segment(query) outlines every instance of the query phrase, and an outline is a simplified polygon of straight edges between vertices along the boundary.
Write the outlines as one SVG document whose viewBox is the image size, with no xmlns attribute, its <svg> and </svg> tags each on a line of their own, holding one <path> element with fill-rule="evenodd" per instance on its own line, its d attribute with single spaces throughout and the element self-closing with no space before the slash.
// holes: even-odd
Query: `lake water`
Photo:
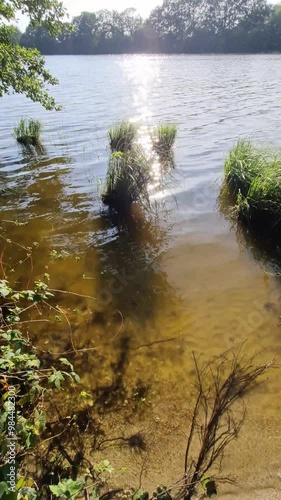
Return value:
<svg viewBox="0 0 281 500">
<path fill-rule="evenodd" d="M 113 438 L 142 429 L 150 445 L 143 474 L 143 486 L 172 481 L 182 475 L 186 417 L 194 374 L 192 366 L 192 350 L 208 359 L 246 340 L 243 350 L 250 354 L 259 353 L 259 359 L 270 360 L 281 355 L 280 304 L 280 283 L 273 274 L 277 267 L 273 256 L 252 242 L 242 230 L 229 222 L 225 216 L 225 206 L 218 200 L 223 172 L 223 162 L 228 150 L 237 139 L 249 137 L 264 144 L 281 146 L 280 99 L 281 64 L 279 55 L 237 56 L 55 56 L 47 58 L 47 67 L 61 82 L 50 91 L 64 109 L 59 112 L 47 112 L 22 96 L 7 96 L 0 101 L 0 175 L 2 235 L 27 247 L 36 242 L 33 258 L 25 260 L 25 250 L 2 240 L 3 261 L 13 269 L 16 280 L 25 283 L 48 270 L 52 287 L 95 297 L 95 301 L 76 296 L 64 298 L 63 307 L 75 312 L 73 335 L 77 345 L 97 348 L 98 356 L 90 353 L 76 360 L 88 391 L 93 392 L 94 408 L 99 408 L 101 387 L 109 387 L 107 409 L 102 408 L 104 430 Z M 177 122 L 179 131 L 175 152 L 176 170 L 157 197 L 158 213 L 150 224 L 129 234 L 117 228 L 100 203 L 97 184 L 105 178 L 108 160 L 107 130 L 113 123 L 127 118 L 139 124 L 141 141 L 147 136 L 149 127 L 164 121 Z M 222 474 L 233 473 L 243 490 L 275 488 L 275 498 L 281 498 L 280 487 L 281 425 L 280 372 L 274 371 L 267 384 L 256 389 L 248 400 L 248 418 L 238 442 L 231 447 Z M 39 157 L 29 155 L 20 149 L 12 135 L 13 127 L 22 116 L 40 119 L 44 123 L 43 140 L 45 152 Z M 143 459 L 127 450 L 111 447 L 105 453 L 115 467 L 127 466 L 129 484 L 137 483 Z M 64 349 L 69 340 L 67 327 L 64 323 L 47 332 L 40 326 L 33 335 L 51 349 Z M 149 389 L 142 410 L 130 413 L 134 391 L 140 382 Z M 229 487 L 222 485 L 222 491 L 227 493 Z M 13 225 L 14 220 L 26 225 Z"/>
</svg>

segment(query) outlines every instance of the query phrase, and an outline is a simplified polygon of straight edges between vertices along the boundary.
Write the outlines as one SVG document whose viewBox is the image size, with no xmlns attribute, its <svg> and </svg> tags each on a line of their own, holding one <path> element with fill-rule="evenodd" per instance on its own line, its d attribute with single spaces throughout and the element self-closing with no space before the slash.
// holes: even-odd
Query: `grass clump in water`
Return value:
<svg viewBox="0 0 281 500">
<path fill-rule="evenodd" d="M 136 138 L 137 133 L 137 129 L 136 125 L 128 121 L 122 121 L 121 123 L 117 124 L 110 129 L 108 133 L 110 145 L 111 153 L 120 152 L 125 153 L 133 149 Z"/>
<path fill-rule="evenodd" d="M 254 147 L 251 141 L 242 140 L 238 140 L 237 144 L 230 150 L 228 159 L 225 162 L 224 168 L 226 181 L 232 193 L 236 195 L 240 192 L 243 196 L 247 195 L 250 185 L 254 178 L 260 174 L 261 174 L 265 164 L 265 152 Z"/>
<path fill-rule="evenodd" d="M 111 154 L 106 180 L 106 186 L 102 198 L 103 203 L 107 205 L 121 214 L 129 214 L 132 203 L 138 203 L 143 206 L 148 207 L 149 203 L 148 184 L 150 180 L 150 164 L 143 153 L 141 149 L 135 149 L 128 152 L 116 152 Z"/>
<path fill-rule="evenodd" d="M 177 133 L 177 126 L 174 124 L 160 124 L 151 134 L 152 141 L 155 152 L 161 157 L 159 158 L 164 158 L 172 154 L 172 149 L 174 145 L 176 139 Z"/>
<path fill-rule="evenodd" d="M 14 135 L 18 143 L 22 145 L 27 147 L 32 146 L 41 146 L 40 134 L 42 129 L 42 125 L 40 121 L 34 120 L 29 120 L 21 119 L 18 124 L 14 129 Z"/>
<path fill-rule="evenodd" d="M 231 149 L 229 156 L 225 162 L 225 180 L 230 194 L 233 196 L 236 210 L 238 217 L 262 232 L 276 233 L 281 227 L 281 152 L 259 148 L 249 141 L 245 141 L 239 140 L 234 148 Z"/>
</svg>

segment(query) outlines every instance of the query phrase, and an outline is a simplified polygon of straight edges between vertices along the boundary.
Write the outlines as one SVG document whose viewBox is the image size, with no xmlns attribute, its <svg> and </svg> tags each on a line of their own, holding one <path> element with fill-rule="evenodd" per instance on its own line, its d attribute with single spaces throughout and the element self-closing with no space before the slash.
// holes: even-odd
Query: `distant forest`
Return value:
<svg viewBox="0 0 281 500">
<path fill-rule="evenodd" d="M 281 5 L 271 6 L 264 0 L 164 0 L 162 5 L 153 10 L 148 19 L 143 19 L 135 9 L 127 9 L 121 13 L 116 11 L 102 10 L 95 12 L 83 12 L 72 20 L 66 27 L 72 26 L 71 30 L 66 29 L 65 34 L 55 39 L 50 38 L 43 26 L 37 27 L 29 25 L 24 33 L 18 33 L 18 42 L 25 47 L 33 47 L 38 49 L 44 54 L 111 54 L 134 53 L 244 53 L 281 52 Z"/>
</svg>

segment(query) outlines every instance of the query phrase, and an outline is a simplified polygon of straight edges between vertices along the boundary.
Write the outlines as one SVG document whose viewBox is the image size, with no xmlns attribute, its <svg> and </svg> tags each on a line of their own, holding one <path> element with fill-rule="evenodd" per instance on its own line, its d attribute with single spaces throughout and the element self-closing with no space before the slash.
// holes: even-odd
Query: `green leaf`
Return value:
<svg viewBox="0 0 281 500">
<path fill-rule="evenodd" d="M 5 280 L 0 280 L 0 296 L 2 296 L 4 298 L 8 297 L 9 295 L 12 291 L 12 289 L 8 286 L 8 282 Z"/>
<path fill-rule="evenodd" d="M 77 495 L 84 489 L 85 485 L 85 481 L 82 479 L 73 480 L 71 479 L 63 479 L 58 485 L 54 485 L 50 486 L 50 489 L 52 493 L 58 497 L 67 498 L 76 498 Z"/>
<path fill-rule="evenodd" d="M 64 377 L 61 371 L 56 370 L 53 366 L 53 372 L 51 376 L 48 378 L 48 382 L 50 383 L 54 383 L 55 387 L 60 390 L 61 388 L 61 381 L 64 381 Z"/>
<path fill-rule="evenodd" d="M 73 372 L 73 365 L 65 358 L 59 358 L 59 360 L 61 363 L 66 365 L 70 367 Z"/>
<path fill-rule="evenodd" d="M 81 383 L 81 379 L 80 379 L 79 375 L 74 372 L 72 372 L 73 379 L 74 379 L 76 383 L 80 384 Z"/>
<path fill-rule="evenodd" d="M 9 491 L 8 484 L 5 482 L 0 482 L 0 500 L 3 496 L 3 495 Z"/>
<path fill-rule="evenodd" d="M 81 391 L 80 393 L 80 397 L 83 398 L 91 398 L 92 396 L 86 392 L 85 391 Z"/>
</svg>

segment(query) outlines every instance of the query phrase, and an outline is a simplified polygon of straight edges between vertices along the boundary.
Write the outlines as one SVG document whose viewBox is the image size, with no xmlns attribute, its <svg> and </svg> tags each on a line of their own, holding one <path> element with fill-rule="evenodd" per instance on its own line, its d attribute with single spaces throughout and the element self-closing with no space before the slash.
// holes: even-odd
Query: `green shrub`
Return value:
<svg viewBox="0 0 281 500">
<path fill-rule="evenodd" d="M 177 133 L 177 126 L 174 124 L 160 124 L 151 134 L 152 141 L 153 145 L 153 148 L 160 157 L 164 158 L 172 153 L 172 149 L 174 145 L 176 139 Z"/>
<path fill-rule="evenodd" d="M 25 328 L 24 314 L 27 309 L 37 311 L 42 317 L 43 309 L 54 296 L 48 288 L 49 275 L 45 274 L 44 281 L 35 281 L 33 289 L 23 290 L 14 290 L 7 280 L 0 279 L 0 369 L 1 373 L 0 396 L 1 407 L 0 418 L 0 443 L 2 460 L 0 467 L 0 498 L 3 491 L 8 493 L 9 485 L 9 447 L 10 439 L 16 439 L 17 444 L 13 460 L 14 467 L 19 469 L 19 474 L 25 474 L 25 467 L 21 465 L 23 456 L 29 454 L 35 455 L 42 434 L 47 426 L 47 414 L 43 403 L 53 396 L 53 390 L 62 390 L 62 383 L 67 381 L 72 384 L 80 382 L 80 378 L 75 372 L 72 364 L 65 358 L 50 354 L 49 363 L 43 357 L 42 353 L 33 346 L 27 334 L 21 330 Z M 34 488 L 26 488 L 28 482 L 23 475 L 17 484 L 18 495 L 8 495 L 3 498 L 25 498 L 28 490 L 28 498 L 37 498 Z M 11 425 L 11 410 L 13 417 Z M 30 319 L 31 326 L 34 319 Z"/>
<path fill-rule="evenodd" d="M 36 146 L 41 144 L 40 138 L 40 134 L 42 127 L 40 121 L 34 120 L 29 120 L 21 119 L 18 124 L 14 129 L 14 135 L 19 143 L 25 146 Z"/>
<path fill-rule="evenodd" d="M 141 149 L 136 149 L 125 153 L 119 152 L 113 153 L 110 158 L 106 181 L 105 191 L 102 196 L 103 203 L 121 213 L 127 213 L 130 209 L 132 203 L 137 202 L 145 206 L 149 205 L 148 185 L 150 178 L 150 164 L 144 155 Z"/>
<path fill-rule="evenodd" d="M 120 152 L 124 153 L 129 151 L 133 148 L 137 133 L 137 129 L 136 125 L 128 121 L 122 121 L 121 123 L 117 124 L 110 129 L 108 133 L 109 137 L 111 151 L 112 153 L 116 152 Z"/>
<path fill-rule="evenodd" d="M 280 227 L 281 217 L 281 153 L 273 150 L 257 148 L 249 141 L 245 141 L 239 140 L 234 148 L 231 149 L 228 159 L 225 162 L 225 178 L 226 184 L 230 193 L 233 197 L 236 208 L 236 214 L 243 220 L 254 225 L 258 228 L 267 231 L 275 230 Z"/>
</svg>

